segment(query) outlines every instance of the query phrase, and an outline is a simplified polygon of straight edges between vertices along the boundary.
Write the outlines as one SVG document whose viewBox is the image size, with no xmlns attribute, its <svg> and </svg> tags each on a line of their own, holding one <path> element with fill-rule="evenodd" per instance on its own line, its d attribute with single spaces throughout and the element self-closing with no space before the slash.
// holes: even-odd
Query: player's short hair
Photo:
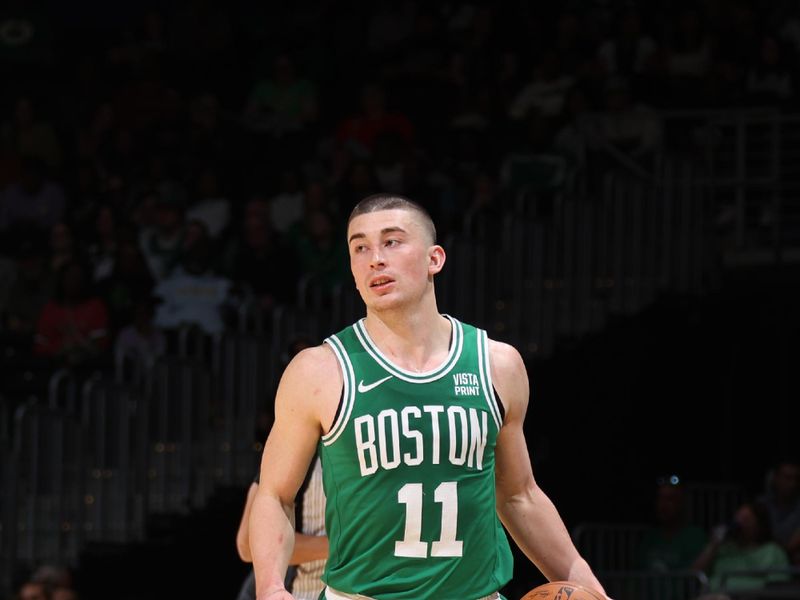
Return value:
<svg viewBox="0 0 800 600">
<path fill-rule="evenodd" d="M 397 194 L 383 193 L 378 193 L 369 196 L 361 200 L 352 210 L 348 219 L 348 227 L 354 218 L 363 214 L 385 210 L 399 209 L 413 211 L 417 213 L 420 217 L 424 226 L 428 231 L 434 244 L 437 239 L 436 228 L 432 218 L 427 210 L 420 204 L 406 197 Z"/>
</svg>

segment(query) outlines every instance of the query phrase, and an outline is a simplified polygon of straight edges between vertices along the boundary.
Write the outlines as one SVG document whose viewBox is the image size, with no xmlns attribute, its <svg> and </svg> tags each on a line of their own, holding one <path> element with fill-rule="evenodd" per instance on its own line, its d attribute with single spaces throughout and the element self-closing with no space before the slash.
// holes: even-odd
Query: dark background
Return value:
<svg viewBox="0 0 800 600">
<path fill-rule="evenodd" d="M 441 239 L 464 234 L 463 216 L 490 220 L 513 210 L 516 190 L 501 175 L 506 160 L 517 152 L 564 156 L 589 190 L 599 190 L 606 173 L 632 169 L 597 149 L 582 163 L 559 144 L 558 133 L 571 122 L 567 103 L 555 111 L 548 102 L 581 88 L 588 113 L 604 113 L 608 87 L 623 81 L 633 102 L 662 115 L 676 109 L 695 109 L 708 114 L 765 106 L 775 115 L 792 115 L 797 96 L 798 46 L 786 24 L 799 21 L 796 2 L 614 2 L 610 1 L 467 3 L 434 2 L 370 3 L 311 1 L 259 4 L 194 0 L 165 4 L 144 2 L 84 3 L 6 2 L 0 10 L 0 23 L 18 18 L 34 27 L 21 43 L 6 39 L 2 47 L 0 195 L 20 180 L 24 162 L 32 154 L 66 199 L 57 217 L 34 224 L 0 220 L 3 257 L 16 262 L 26 240 L 51 259 L 51 226 L 62 221 L 72 227 L 76 255 L 90 263 L 97 258 L 92 218 L 103 206 L 113 207 L 120 239 L 136 240 L 149 223 L 140 210 L 145 196 L 166 180 L 181 185 L 189 207 L 201 200 L 200 177 L 210 170 L 219 178 L 215 195 L 226 199 L 231 216 L 211 243 L 214 256 L 235 256 L 248 200 L 270 201 L 287 192 L 286 172 L 297 175 L 301 199 L 316 184 L 331 228 L 338 233 L 358 195 L 392 186 L 425 204 L 436 217 Z M 795 399 L 798 393 L 798 272 L 784 252 L 748 267 L 721 265 L 728 233 L 712 205 L 704 237 L 710 247 L 713 281 L 690 293 L 665 289 L 634 314 L 611 314 L 600 332 L 558 340 L 549 354 L 526 352 L 532 394 L 526 428 L 537 480 L 556 502 L 569 529 L 586 521 L 647 521 L 655 478 L 673 472 L 690 481 L 733 482 L 759 493 L 770 464 L 797 451 Z M 120 587 L 143 597 L 233 597 L 247 568 L 237 560 L 233 541 L 245 489 L 220 489 L 207 508 L 187 517 L 154 520 L 152 539 L 142 546 L 90 548 L 75 573 L 83 598 L 111 597 Z M 284 133 L 254 128 L 244 112 L 253 89 L 273 76 L 274 59 L 289 58 L 298 77 L 313 83 L 317 115 Z M 383 89 L 388 110 L 404 117 L 385 146 L 361 147 L 343 134 L 367 82 Z M 302 275 L 325 269 L 331 254 L 307 252 L 317 240 L 306 209 L 298 227 L 279 235 L 283 258 L 296 254 L 308 258 L 275 280 L 293 291 Z M 641 66 L 634 66 L 636 50 L 621 46 L 616 74 L 602 61 L 602 48 L 634 14 L 652 47 Z M 643 171 L 653 170 L 658 155 L 697 157 L 687 132 L 666 129 L 658 142 L 640 154 L 621 144 Z M 31 103 L 35 121 L 53 132 L 58 148 L 20 142 L 17 117 L 20 100 Z M 670 69 L 670 56 L 695 52 L 706 42 L 709 55 L 700 72 L 684 78 Z M 514 117 L 508 108 L 531 80 L 546 81 L 540 107 Z M 12 384 L 14 365 L 6 359 L 2 401 L 12 406 L 32 391 Z M 234 260 L 214 267 L 240 291 L 253 283 Z M 16 351 L 36 353 L 32 336 L 22 341 L 11 333 L 4 312 L 3 341 Z M 539 575 L 520 559 L 515 584 L 524 591 Z M 696 17 L 699 45 L 680 36 L 680 23 Z M 298 298 L 277 286 L 259 291 L 289 305 Z M 40 390 L 59 363 L 53 358 L 36 370 Z M 560 190 L 546 190 L 539 199 L 546 219 Z M 359 164 L 372 174 L 363 188 L 348 177 Z M 488 319 L 483 325 L 499 340 L 518 341 Z M 789 181 L 780 181 L 786 207 L 800 190 Z M 481 248 L 493 257 L 500 240 L 484 233 Z M 779 47 L 780 60 L 764 61 L 764 40 Z M 111 342 L 127 322 L 121 317 L 111 324 Z M 790 86 L 757 87 L 772 77 Z M 291 125 L 289 118 L 279 114 L 272 123 Z M 102 279 L 93 290 L 106 301 Z M 136 292 L 145 296 L 153 289 L 144 283 Z"/>
</svg>

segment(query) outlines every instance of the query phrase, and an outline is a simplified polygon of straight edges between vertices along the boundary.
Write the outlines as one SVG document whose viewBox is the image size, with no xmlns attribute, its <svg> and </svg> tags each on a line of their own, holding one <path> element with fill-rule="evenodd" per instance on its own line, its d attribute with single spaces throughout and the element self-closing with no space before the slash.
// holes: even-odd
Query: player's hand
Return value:
<svg viewBox="0 0 800 600">
<path fill-rule="evenodd" d="M 729 531 L 729 527 L 725 524 L 715 526 L 712 530 L 710 537 L 712 541 L 716 543 L 720 543 L 725 540 L 727 536 Z"/>
</svg>

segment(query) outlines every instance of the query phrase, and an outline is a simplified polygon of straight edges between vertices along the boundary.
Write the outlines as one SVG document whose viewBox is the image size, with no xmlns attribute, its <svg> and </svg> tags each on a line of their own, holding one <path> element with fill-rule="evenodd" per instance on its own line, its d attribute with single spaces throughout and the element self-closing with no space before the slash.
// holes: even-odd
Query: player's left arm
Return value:
<svg viewBox="0 0 800 600">
<path fill-rule="evenodd" d="M 518 546 L 549 581 L 568 580 L 606 593 L 587 563 L 579 554 L 555 505 L 535 481 L 524 433 L 523 425 L 529 401 L 529 381 L 524 363 L 517 350 L 510 345 L 490 340 L 490 359 L 494 386 L 505 409 L 505 419 L 497 440 L 496 453 L 496 499 L 498 515 Z"/>
</svg>

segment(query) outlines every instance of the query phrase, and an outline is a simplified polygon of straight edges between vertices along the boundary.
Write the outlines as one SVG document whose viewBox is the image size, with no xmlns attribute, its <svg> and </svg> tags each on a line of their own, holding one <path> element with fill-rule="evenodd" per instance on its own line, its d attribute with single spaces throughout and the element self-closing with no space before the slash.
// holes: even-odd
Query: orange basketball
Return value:
<svg viewBox="0 0 800 600">
<path fill-rule="evenodd" d="M 606 600 L 606 597 L 599 592 L 581 585 L 568 581 L 554 581 L 541 585 L 533 589 L 523 596 L 520 600 Z"/>
</svg>

